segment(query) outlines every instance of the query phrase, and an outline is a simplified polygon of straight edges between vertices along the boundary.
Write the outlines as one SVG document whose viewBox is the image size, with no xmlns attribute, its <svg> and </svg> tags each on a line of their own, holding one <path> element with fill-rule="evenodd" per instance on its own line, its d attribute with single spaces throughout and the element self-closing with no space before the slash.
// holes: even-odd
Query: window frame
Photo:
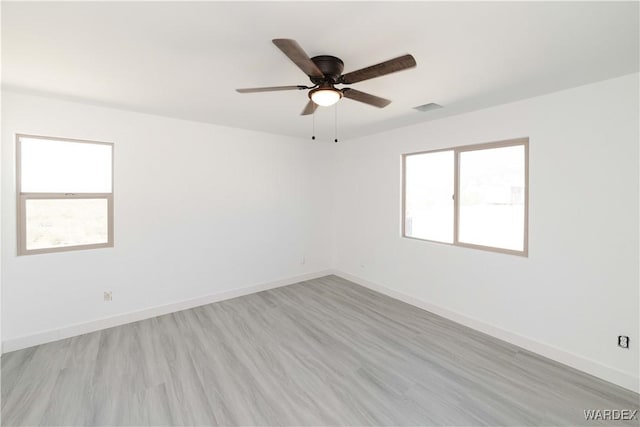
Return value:
<svg viewBox="0 0 640 427">
<path fill-rule="evenodd" d="M 17 133 L 16 138 L 16 182 L 17 204 L 17 256 L 93 249 L 114 247 L 114 210 L 113 206 L 114 184 L 114 143 L 71 138 L 55 137 Z M 111 149 L 111 193 L 94 193 L 22 192 L 21 147 L 21 138 L 53 140 L 74 143 L 83 143 L 103 145 L 109 145 Z M 103 243 L 84 244 L 51 248 L 27 249 L 26 244 L 26 206 L 27 200 L 41 200 L 43 199 L 49 200 L 60 199 L 103 199 L 107 201 L 107 242 Z"/>
<path fill-rule="evenodd" d="M 402 214 L 401 237 L 411 239 L 447 245 L 463 247 L 520 256 L 528 257 L 529 202 L 529 137 L 519 138 L 483 143 L 416 152 L 402 154 Z M 460 154 L 466 152 L 508 147 L 524 146 L 524 222 L 523 247 L 522 251 L 462 242 L 459 241 L 459 220 L 460 208 L 459 204 L 460 184 Z M 453 190 L 454 212 L 453 243 L 443 242 L 411 236 L 407 236 L 406 229 L 406 160 L 409 156 L 433 153 L 453 150 L 454 158 L 454 186 Z"/>
</svg>

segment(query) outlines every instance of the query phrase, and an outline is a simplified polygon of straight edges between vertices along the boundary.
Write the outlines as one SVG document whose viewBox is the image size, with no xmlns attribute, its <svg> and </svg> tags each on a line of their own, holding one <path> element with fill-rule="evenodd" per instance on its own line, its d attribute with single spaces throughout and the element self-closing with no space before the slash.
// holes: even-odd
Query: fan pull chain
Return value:
<svg viewBox="0 0 640 427">
<path fill-rule="evenodd" d="M 312 114 L 312 140 L 315 140 L 315 110 Z"/>
<path fill-rule="evenodd" d="M 337 143 L 338 141 L 338 131 L 337 127 L 338 113 L 338 105 L 336 102 L 334 110 L 334 143 Z"/>
</svg>

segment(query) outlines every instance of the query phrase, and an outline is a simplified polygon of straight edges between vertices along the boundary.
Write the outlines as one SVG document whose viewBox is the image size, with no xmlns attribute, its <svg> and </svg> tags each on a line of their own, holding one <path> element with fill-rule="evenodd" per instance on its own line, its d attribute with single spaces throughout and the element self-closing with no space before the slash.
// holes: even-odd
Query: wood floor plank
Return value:
<svg viewBox="0 0 640 427">
<path fill-rule="evenodd" d="M 51 392 L 49 401 L 46 409 L 42 417 L 42 424 L 59 426 L 64 425 L 86 425 L 91 422 L 91 414 L 86 410 L 90 406 L 91 386 L 91 382 L 87 380 L 95 369 L 95 361 L 91 362 L 79 363 L 61 369 Z"/>
<path fill-rule="evenodd" d="M 25 349 L 4 354 L 1 359 L 2 373 L 2 389 L 1 394 L 2 406 L 3 408 L 8 399 L 8 392 L 15 389 L 16 384 L 24 372 L 35 352 L 38 347 L 32 347 Z"/>
<path fill-rule="evenodd" d="M 66 339 L 42 346 L 38 346 L 20 376 L 11 389 L 6 391 L 6 402 L 2 410 L 2 421 L 4 425 L 37 425 L 46 423 L 43 417 L 47 409 L 60 372 L 64 367 L 72 339 Z M 2 368 L 3 377 L 6 369 Z M 5 387 L 4 380 L 1 385 Z"/>
<path fill-rule="evenodd" d="M 561 425 L 640 425 L 640 421 L 585 421 L 584 409 L 639 409 L 639 395 L 438 316 L 366 289 L 334 275 L 287 286 L 2 355 L 2 425 L 133 426 L 257 425 L 306 426 L 324 425 L 401 426 L 419 425 L 512 426 Z"/>
</svg>

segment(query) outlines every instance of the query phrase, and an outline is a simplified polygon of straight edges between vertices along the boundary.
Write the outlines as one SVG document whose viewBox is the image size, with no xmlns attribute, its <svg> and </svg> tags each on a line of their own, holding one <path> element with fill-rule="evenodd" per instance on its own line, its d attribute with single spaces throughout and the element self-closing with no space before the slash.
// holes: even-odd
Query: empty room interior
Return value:
<svg viewBox="0 0 640 427">
<path fill-rule="evenodd" d="M 640 175 L 640 2 L 306 2 L 2 1 L 1 6 L 1 423 L 7 426 L 640 426 Z"/>
</svg>

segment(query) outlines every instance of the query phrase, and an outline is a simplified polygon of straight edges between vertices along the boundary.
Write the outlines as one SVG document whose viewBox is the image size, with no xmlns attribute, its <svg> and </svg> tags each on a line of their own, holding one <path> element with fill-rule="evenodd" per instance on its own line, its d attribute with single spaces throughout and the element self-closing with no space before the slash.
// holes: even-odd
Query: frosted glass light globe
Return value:
<svg viewBox="0 0 640 427">
<path fill-rule="evenodd" d="M 315 103 L 320 106 L 330 106 L 338 102 L 342 97 L 342 93 L 338 90 L 332 88 L 326 89 L 321 88 L 315 90 L 311 92 L 311 100 Z"/>
</svg>

